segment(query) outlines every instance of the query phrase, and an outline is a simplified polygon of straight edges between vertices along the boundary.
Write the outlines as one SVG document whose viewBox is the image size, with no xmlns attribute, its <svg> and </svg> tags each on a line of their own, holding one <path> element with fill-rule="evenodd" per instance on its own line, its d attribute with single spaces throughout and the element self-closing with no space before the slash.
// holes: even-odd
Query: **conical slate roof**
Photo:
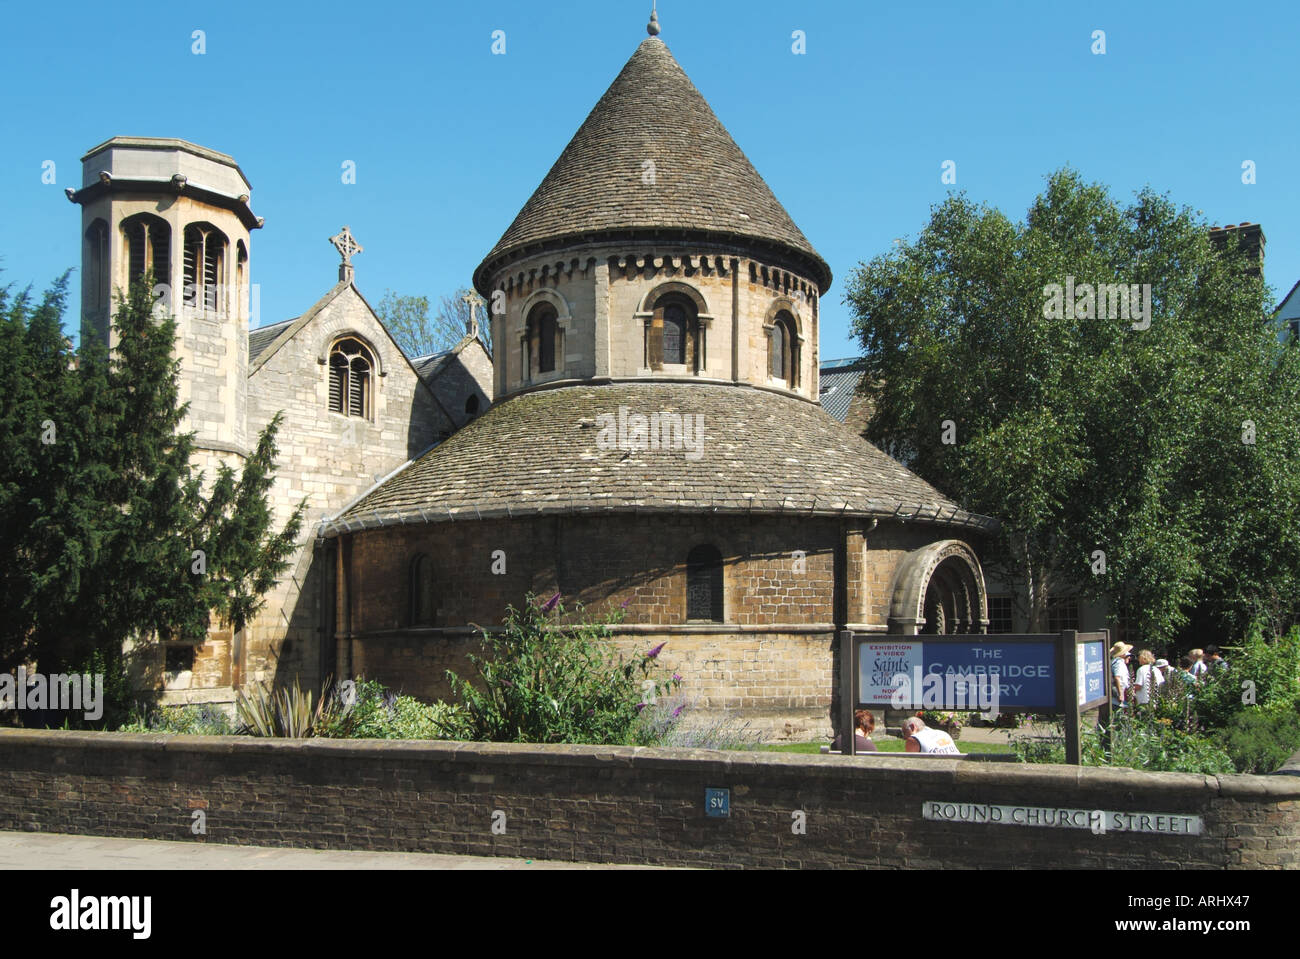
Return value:
<svg viewBox="0 0 1300 959">
<path fill-rule="evenodd" d="M 687 233 L 702 239 L 742 239 L 775 246 L 807 271 L 825 293 L 832 274 L 661 40 L 653 36 L 642 43 L 474 276 L 482 293 L 492 271 L 516 254 L 557 247 L 584 236 L 614 232 L 658 236 Z"/>
</svg>

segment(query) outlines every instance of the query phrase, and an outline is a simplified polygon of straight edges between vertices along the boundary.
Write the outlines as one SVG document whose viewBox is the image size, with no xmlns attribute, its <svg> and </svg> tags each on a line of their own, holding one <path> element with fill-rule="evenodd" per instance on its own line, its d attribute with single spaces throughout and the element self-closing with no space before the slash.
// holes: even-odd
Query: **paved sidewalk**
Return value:
<svg viewBox="0 0 1300 959">
<path fill-rule="evenodd" d="M 389 852 L 309 850 L 303 849 L 232 846 L 209 843 L 190 843 L 36 833 L 0 832 L 0 871 L 15 869 L 60 870 L 92 869 L 97 870 L 304 870 L 327 869 L 368 870 L 578 870 L 643 869 L 651 867 Z"/>
</svg>

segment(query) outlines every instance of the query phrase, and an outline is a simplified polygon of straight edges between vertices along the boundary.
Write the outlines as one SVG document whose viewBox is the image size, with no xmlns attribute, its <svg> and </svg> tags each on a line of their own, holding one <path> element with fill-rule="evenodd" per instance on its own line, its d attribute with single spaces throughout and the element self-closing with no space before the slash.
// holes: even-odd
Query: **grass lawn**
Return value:
<svg viewBox="0 0 1300 959">
<path fill-rule="evenodd" d="M 822 742 L 815 742 L 766 745 L 758 747 L 760 751 L 791 753 L 819 754 Z M 1008 754 L 1013 752 L 1008 744 L 994 743 L 964 742 L 958 739 L 957 746 L 962 753 L 1001 753 Z M 904 752 L 904 742 L 899 739 L 875 739 L 879 752 Z"/>
</svg>

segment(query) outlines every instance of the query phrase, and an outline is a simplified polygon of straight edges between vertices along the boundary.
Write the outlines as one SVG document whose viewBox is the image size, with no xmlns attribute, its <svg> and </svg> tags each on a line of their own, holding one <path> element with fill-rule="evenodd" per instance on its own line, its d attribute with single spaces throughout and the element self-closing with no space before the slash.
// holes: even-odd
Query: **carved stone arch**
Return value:
<svg viewBox="0 0 1300 959">
<path fill-rule="evenodd" d="M 777 297 L 771 303 L 766 313 L 763 326 L 770 331 L 779 313 L 786 312 L 793 318 L 795 325 L 795 331 L 801 343 L 805 340 L 805 331 L 806 325 L 795 300 L 788 297 Z"/>
<path fill-rule="evenodd" d="M 932 610 L 942 607 L 944 613 L 944 632 L 960 630 L 971 633 L 985 633 L 988 621 L 986 585 L 978 558 L 969 545 L 961 541 L 951 540 L 935 543 L 912 552 L 901 561 L 894 577 L 889 624 L 890 633 L 916 635 L 936 626 L 927 615 L 927 605 Z"/>
<path fill-rule="evenodd" d="M 712 320 L 713 315 L 703 295 L 693 285 L 678 281 L 670 281 L 658 285 L 651 289 L 643 298 L 637 312 L 638 316 L 651 315 L 659 299 L 671 293 L 675 293 L 685 296 L 695 304 L 697 316 L 703 323 Z"/>
<path fill-rule="evenodd" d="M 566 330 L 572 319 L 571 309 L 565 297 L 556 290 L 545 288 L 535 291 L 525 299 L 521 306 L 521 315 L 524 319 L 525 324 L 534 307 L 543 302 L 548 303 L 555 308 L 557 315 L 557 325 Z"/>
<path fill-rule="evenodd" d="M 365 346 L 372 358 L 376 377 L 384 377 L 388 375 L 382 354 L 371 337 L 354 328 L 343 328 L 326 332 L 321 339 L 321 346 L 318 352 L 318 365 L 323 367 L 328 366 L 330 356 L 335 345 L 345 339 L 355 339 Z"/>
</svg>

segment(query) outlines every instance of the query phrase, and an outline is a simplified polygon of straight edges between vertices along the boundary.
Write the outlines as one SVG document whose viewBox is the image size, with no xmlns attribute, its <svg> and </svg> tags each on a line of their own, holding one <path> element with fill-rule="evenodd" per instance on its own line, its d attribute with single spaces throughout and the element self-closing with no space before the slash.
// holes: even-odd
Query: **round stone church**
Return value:
<svg viewBox="0 0 1300 959">
<path fill-rule="evenodd" d="M 684 678 L 683 692 L 702 710 L 732 712 L 772 738 L 811 738 L 831 732 L 838 631 L 866 634 L 985 631 L 988 605 L 976 547 L 995 521 L 970 513 L 831 418 L 819 405 L 819 303 L 833 282 L 831 272 L 662 42 L 652 29 L 473 277 L 492 317 L 494 401 L 489 410 L 321 525 L 326 568 L 335 571 L 322 602 L 324 636 L 333 636 L 333 675 L 364 675 L 423 698 L 446 695 L 445 670 L 465 671 L 480 628 L 499 625 L 506 605 L 557 593 L 596 612 L 625 609 L 617 640 L 630 653 L 666 643 L 661 660 Z"/>
</svg>

